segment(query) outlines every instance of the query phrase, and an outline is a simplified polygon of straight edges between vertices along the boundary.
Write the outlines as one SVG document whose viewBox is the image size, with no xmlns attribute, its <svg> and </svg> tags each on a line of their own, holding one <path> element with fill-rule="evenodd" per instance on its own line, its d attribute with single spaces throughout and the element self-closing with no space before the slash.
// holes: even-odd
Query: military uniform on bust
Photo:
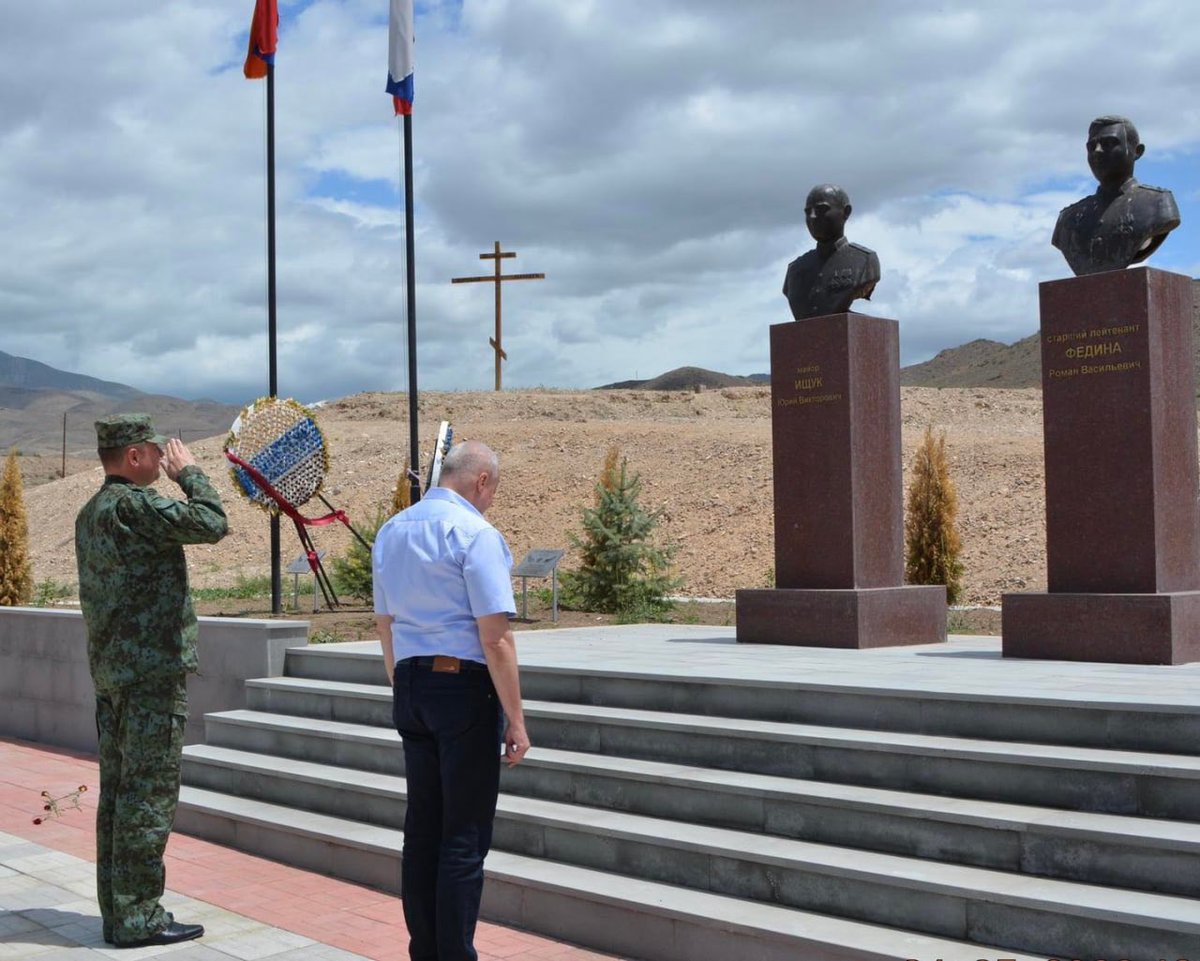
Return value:
<svg viewBox="0 0 1200 961">
<path fill-rule="evenodd" d="M 789 263 L 783 290 L 796 320 L 848 311 L 853 301 L 858 298 L 868 299 L 880 277 L 880 266 L 876 252 L 840 237 L 831 245 L 832 249 L 823 257 L 820 248 L 814 248 Z"/>
<path fill-rule="evenodd" d="M 1127 117 L 1105 116 L 1094 119 L 1089 126 L 1086 148 L 1089 167 L 1099 186 L 1095 193 L 1063 209 L 1058 218 L 1052 239 L 1052 245 L 1061 251 L 1075 276 L 1122 269 L 1145 260 L 1159 248 L 1169 233 L 1181 224 L 1180 212 L 1170 190 L 1141 184 L 1133 176 L 1136 162 L 1144 155 L 1145 147 L 1136 128 Z"/>
<path fill-rule="evenodd" d="M 188 588 L 183 544 L 216 543 L 227 531 L 226 517 L 218 494 L 182 443 L 156 434 L 146 414 L 118 415 L 96 422 L 99 452 L 107 474 L 103 486 L 77 514 L 75 533 L 80 599 L 88 635 L 89 662 L 95 690 L 100 759 L 100 792 L 97 816 L 97 891 L 106 941 L 121 946 L 168 944 L 201 936 L 202 926 L 180 924 L 158 903 L 166 885 L 162 856 L 173 824 L 179 791 L 181 755 L 187 715 L 186 674 L 198 670 L 196 643 L 198 628 Z M 158 478 L 161 463 L 187 496 L 186 502 L 164 497 L 148 486 Z"/>
<path fill-rule="evenodd" d="M 1125 267 L 1145 260 L 1181 222 L 1180 214 L 1172 193 L 1166 189 L 1142 184 L 1130 177 L 1114 192 L 1102 188 L 1060 211 L 1051 243 L 1061 251 L 1076 276 Z"/>
<path fill-rule="evenodd" d="M 795 321 L 848 311 L 854 300 L 870 298 L 881 276 L 879 260 L 874 251 L 849 241 L 844 236 L 845 225 L 853 210 L 845 189 L 833 184 L 819 184 L 808 193 L 804 210 L 807 229 L 817 245 L 788 264 L 783 289 Z"/>
</svg>

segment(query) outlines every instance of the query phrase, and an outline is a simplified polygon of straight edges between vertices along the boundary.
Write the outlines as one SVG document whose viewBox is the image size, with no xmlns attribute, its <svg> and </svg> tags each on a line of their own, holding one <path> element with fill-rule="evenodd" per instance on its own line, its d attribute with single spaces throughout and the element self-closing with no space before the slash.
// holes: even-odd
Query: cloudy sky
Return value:
<svg viewBox="0 0 1200 961">
<path fill-rule="evenodd" d="M 438 389 L 491 388 L 492 286 L 450 284 L 451 277 L 488 272 L 478 255 L 497 241 L 519 253 L 506 272 L 546 272 L 547 280 L 504 285 L 505 387 L 588 387 L 690 364 L 741 374 L 768 369 L 767 326 L 791 318 L 779 289 L 787 262 L 811 245 L 801 213 L 806 190 L 819 181 L 842 183 L 855 205 L 847 236 L 879 252 L 884 277 L 866 311 L 901 321 L 902 362 L 913 363 L 978 336 L 1011 342 L 1036 330 L 1037 283 L 1070 274 L 1049 239 L 1058 209 L 1094 189 L 1083 150 L 1088 120 L 1104 112 L 1130 115 L 1148 147 L 1138 179 L 1173 189 L 1184 220 L 1151 264 L 1195 276 L 1200 270 L 1200 19 L 1178 3 L 1017 0 L 989 3 L 870 0 L 418 0 L 414 129 L 419 386 Z M 265 85 L 240 74 L 253 0 L 39 0 L 6 9 L 0 50 L 0 350 L 151 391 L 243 402 L 266 392 Z M 282 0 L 276 91 L 280 393 L 307 400 L 405 386 L 403 226 L 399 128 L 386 93 L 387 0 Z"/>
</svg>

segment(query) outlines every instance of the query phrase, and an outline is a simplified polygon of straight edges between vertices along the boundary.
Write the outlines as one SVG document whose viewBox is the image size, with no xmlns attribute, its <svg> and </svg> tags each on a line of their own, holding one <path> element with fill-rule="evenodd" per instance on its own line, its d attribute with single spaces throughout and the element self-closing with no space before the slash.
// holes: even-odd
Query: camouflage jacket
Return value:
<svg viewBox="0 0 1200 961">
<path fill-rule="evenodd" d="M 111 690 L 135 683 L 175 680 L 198 669 L 196 646 L 197 624 L 189 592 L 183 544 L 217 542 L 227 533 L 227 521 L 219 496 L 206 476 L 198 467 L 188 466 L 179 473 L 179 484 L 189 499 L 185 502 L 162 496 L 152 488 L 140 487 L 121 477 L 111 476 L 76 516 L 75 539 L 81 605 L 87 629 L 90 668 L 97 692 Z"/>
</svg>

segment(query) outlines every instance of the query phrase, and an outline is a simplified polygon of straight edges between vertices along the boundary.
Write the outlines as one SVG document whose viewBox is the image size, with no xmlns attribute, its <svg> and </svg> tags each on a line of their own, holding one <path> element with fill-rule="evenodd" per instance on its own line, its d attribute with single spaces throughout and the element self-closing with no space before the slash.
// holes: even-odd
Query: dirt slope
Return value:
<svg viewBox="0 0 1200 961">
<path fill-rule="evenodd" d="M 588 504 L 607 446 L 615 443 L 644 480 L 644 502 L 664 509 L 663 537 L 678 546 L 676 559 L 686 595 L 729 598 L 738 587 L 766 587 L 773 560 L 769 387 L 736 387 L 698 392 L 606 391 L 540 391 L 432 393 L 423 396 L 420 410 L 422 443 L 430 443 L 442 418 L 452 421 L 458 438 L 480 438 L 496 448 L 502 456 L 502 487 L 489 516 L 506 535 L 517 559 L 532 547 L 567 547 L 566 531 L 578 529 L 579 507 Z M 1040 390 L 902 388 L 903 445 L 906 466 L 926 424 L 945 429 L 959 493 L 968 603 L 995 604 L 1004 590 L 1045 588 L 1044 514 Z M 325 495 L 357 520 L 389 499 L 407 452 L 407 405 L 399 394 L 362 394 L 330 404 L 317 412 L 334 457 Z M 267 517 L 234 493 L 220 454 L 221 436 L 191 444 L 203 466 L 216 480 L 229 506 L 232 532 L 220 545 L 189 548 L 189 562 L 195 586 L 218 586 L 268 570 Z M 73 517 L 102 480 L 98 467 L 26 491 L 36 577 L 74 583 Z M 332 526 L 314 531 L 318 547 L 337 555 L 348 547 L 349 534 Z M 299 554 L 295 537 L 284 521 L 285 562 Z M 159 490 L 176 490 L 164 479 Z"/>
</svg>

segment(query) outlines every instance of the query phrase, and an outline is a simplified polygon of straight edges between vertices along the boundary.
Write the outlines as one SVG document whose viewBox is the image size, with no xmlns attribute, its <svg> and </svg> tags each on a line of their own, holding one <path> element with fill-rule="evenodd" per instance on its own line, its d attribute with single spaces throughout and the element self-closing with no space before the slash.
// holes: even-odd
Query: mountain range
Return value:
<svg viewBox="0 0 1200 961">
<path fill-rule="evenodd" d="M 89 455 L 95 451 L 94 421 L 109 414 L 134 409 L 151 414 L 159 431 L 191 440 L 226 432 L 240 408 L 208 400 L 185 400 L 170 396 L 145 393 L 127 385 L 60 370 L 45 364 L 0 351 L 0 453 L 14 447 L 26 453 L 52 453 L 62 449 L 64 422 L 66 427 L 66 447 L 69 455 Z"/>
</svg>

